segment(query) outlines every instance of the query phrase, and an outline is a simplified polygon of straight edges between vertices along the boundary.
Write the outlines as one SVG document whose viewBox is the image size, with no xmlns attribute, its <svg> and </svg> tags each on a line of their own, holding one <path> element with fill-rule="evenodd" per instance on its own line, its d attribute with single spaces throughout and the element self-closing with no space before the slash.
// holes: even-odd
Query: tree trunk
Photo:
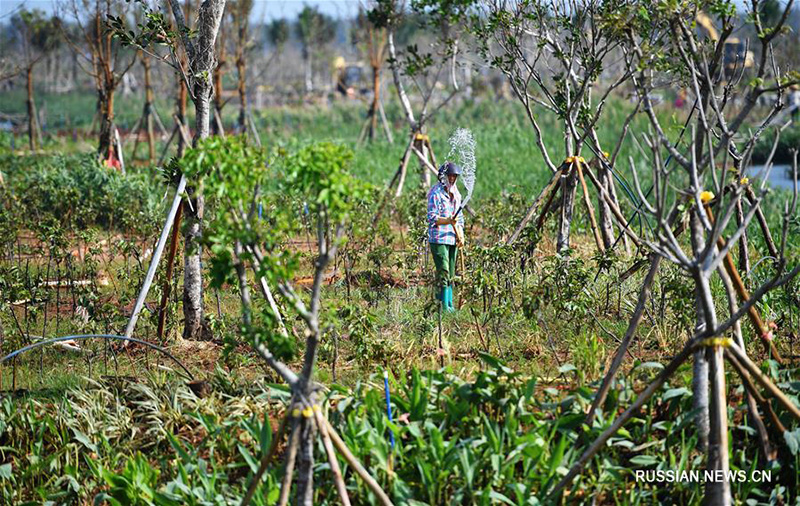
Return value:
<svg viewBox="0 0 800 506">
<path fill-rule="evenodd" d="M 204 197 L 196 192 L 196 188 L 187 186 L 187 193 L 190 200 L 185 210 L 184 241 L 184 292 L 183 296 L 184 328 L 183 339 L 197 340 L 205 337 L 205 326 L 203 296 L 203 289 L 200 240 L 202 235 L 202 223 L 204 208 Z M 199 140 L 206 138 L 209 134 L 210 114 L 210 86 L 198 83 L 195 87 L 195 106 L 196 118 L 193 145 L 196 146 Z"/>
<path fill-rule="evenodd" d="M 108 157 L 110 149 L 112 145 L 114 110 L 114 93 L 115 91 L 113 87 L 107 86 L 104 90 L 101 100 L 101 123 L 99 135 L 98 153 L 104 158 Z"/>
<path fill-rule="evenodd" d="M 705 355 L 708 366 L 708 374 L 706 380 L 710 385 L 709 429 L 707 455 L 707 471 L 722 473 L 723 478 L 719 480 L 715 479 L 706 482 L 704 499 L 706 504 L 725 506 L 730 506 L 731 502 L 730 486 L 728 479 L 729 464 L 726 389 L 724 371 L 723 349 L 719 346 L 712 346 L 701 350 Z M 714 304 L 709 280 L 701 275 L 697 279 L 698 300 L 702 306 L 702 315 L 706 328 L 715 328 L 717 324 Z"/>
<path fill-rule="evenodd" d="M 711 430 L 709 438 L 708 459 L 707 470 L 721 472 L 724 477 L 722 480 L 711 480 L 706 482 L 705 500 L 707 504 L 726 506 L 731 506 L 731 493 L 728 478 L 729 467 L 726 386 L 724 370 L 723 348 L 716 346 L 707 350 L 707 355 L 710 365 L 711 398 L 710 421 Z"/>
<path fill-rule="evenodd" d="M 237 86 L 239 98 L 239 110 L 238 127 L 241 132 L 246 132 L 247 110 L 246 81 L 246 64 L 243 50 L 242 53 L 238 55 L 236 63 L 238 76 L 238 86 Z"/>
<path fill-rule="evenodd" d="M 72 84 L 71 89 L 77 88 L 79 84 L 78 72 L 79 68 L 77 52 L 72 51 L 71 68 L 71 76 Z"/>
<path fill-rule="evenodd" d="M 380 67 L 374 66 L 372 67 L 373 75 L 373 99 L 370 114 L 371 118 L 369 130 L 369 140 L 372 141 L 377 134 L 377 123 L 379 111 L 380 89 Z"/>
<path fill-rule="evenodd" d="M 142 53 L 142 64 L 144 68 L 145 100 L 144 112 L 145 118 L 146 135 L 148 144 L 149 163 L 154 164 L 156 158 L 154 136 L 154 113 L 153 109 L 154 97 L 151 81 L 151 68 L 148 54 Z M 134 132 L 134 135 L 138 136 L 138 132 Z"/>
<path fill-rule="evenodd" d="M 210 113 L 210 104 L 213 92 L 211 80 L 206 76 L 212 76 L 215 64 L 215 53 L 214 48 L 225 4 L 225 0 L 206 0 L 199 6 L 197 34 L 189 52 L 191 73 L 194 77 L 195 132 L 193 140 L 194 146 L 209 135 Z M 184 329 L 183 338 L 194 340 L 208 336 L 208 330 L 205 324 L 203 308 L 203 288 L 201 262 L 201 251 L 202 223 L 204 208 L 204 197 L 194 187 L 186 188 L 191 202 L 185 213 L 184 244 Z"/>
<path fill-rule="evenodd" d="M 557 238 L 557 252 L 562 253 L 570 248 L 570 232 L 574 209 L 574 204 L 577 187 L 577 171 L 575 167 L 571 167 L 567 175 L 562 177 L 562 198 L 559 227 Z"/>
<path fill-rule="evenodd" d="M 607 250 L 613 246 L 615 240 L 614 235 L 613 223 L 610 209 L 606 200 L 601 197 L 598 200 L 599 207 L 598 209 L 599 213 L 600 229 L 604 245 Z M 607 169 L 600 164 L 598 164 L 597 176 L 600 183 L 610 193 L 610 187 L 608 183 L 609 175 Z"/>
<path fill-rule="evenodd" d="M 27 102 L 28 124 L 28 128 L 29 146 L 31 151 L 35 151 L 38 148 L 36 140 L 37 135 L 36 131 L 37 119 L 37 114 L 34 100 L 33 79 L 33 65 L 31 65 L 26 69 L 27 85 Z"/>
<path fill-rule="evenodd" d="M 709 415 L 709 366 L 706 356 L 705 349 L 701 348 L 694 352 L 693 375 L 692 385 L 693 395 L 693 408 L 698 411 L 695 417 L 697 429 L 699 447 L 703 450 L 708 448 L 710 426 Z M 701 332 L 706 329 L 706 319 L 703 307 L 703 294 L 701 290 L 702 283 L 699 276 L 695 276 L 696 292 L 696 317 L 695 334 Z M 696 252 L 702 251 L 705 244 L 702 226 L 696 214 L 692 213 L 690 222 L 692 249 Z"/>
<path fill-rule="evenodd" d="M 225 43 L 225 31 L 223 25 L 220 28 L 217 64 L 214 69 L 213 74 L 214 100 L 214 107 L 215 111 L 214 116 L 215 120 L 211 121 L 211 130 L 214 135 L 223 135 L 221 124 L 222 110 L 224 105 L 223 100 L 223 85 L 222 78 L 224 73 L 223 69 L 227 61 L 227 57 Z M 219 122 L 215 119 L 219 117 Z"/>
<path fill-rule="evenodd" d="M 186 115 L 188 90 L 183 79 L 178 74 L 177 78 L 178 84 L 177 111 L 177 116 L 182 125 L 186 126 Z M 186 145 L 183 138 L 183 135 L 178 135 L 177 157 L 181 159 L 186 149 Z"/>
<path fill-rule="evenodd" d="M 185 248 L 184 253 L 184 287 L 183 300 L 184 326 L 183 339 L 198 340 L 206 337 L 203 297 L 203 288 L 200 240 L 202 236 L 202 223 L 204 207 L 204 196 L 196 194 L 196 188 L 186 188 L 190 204 L 186 206 L 185 213 L 186 217 L 183 231 Z"/>
<path fill-rule="evenodd" d="M 247 17 L 250 13 L 245 11 L 240 13 L 241 19 L 238 20 L 238 31 L 236 63 L 238 78 L 238 91 L 240 108 L 239 113 L 238 125 L 241 133 L 247 132 L 247 111 L 246 78 L 246 58 L 245 51 L 248 38 L 248 33 L 249 25 Z"/>
<path fill-rule="evenodd" d="M 313 470 L 314 464 L 314 454 L 315 426 L 313 418 L 303 417 L 299 427 L 300 433 L 300 440 L 297 483 L 297 493 L 296 504 L 303 506 L 313 506 L 314 490 Z M 309 399 L 314 399 L 313 394 Z"/>
<path fill-rule="evenodd" d="M 57 53 L 54 57 L 54 65 L 53 82 L 51 85 L 53 91 L 59 92 L 61 79 L 62 63 L 61 58 Z"/>
<path fill-rule="evenodd" d="M 309 50 L 304 50 L 303 54 L 305 66 L 305 88 L 307 93 L 313 92 L 313 79 L 312 60 L 311 55 Z"/>
</svg>

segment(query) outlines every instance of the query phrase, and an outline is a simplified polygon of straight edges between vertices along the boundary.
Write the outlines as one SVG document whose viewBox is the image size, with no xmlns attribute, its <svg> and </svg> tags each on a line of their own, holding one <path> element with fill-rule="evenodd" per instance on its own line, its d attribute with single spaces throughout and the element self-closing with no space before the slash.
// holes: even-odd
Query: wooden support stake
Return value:
<svg viewBox="0 0 800 506">
<path fill-rule="evenodd" d="M 161 157 L 159 158 L 158 165 L 162 166 L 168 152 L 169 147 L 176 135 L 178 130 L 178 126 L 177 124 L 173 129 L 171 134 L 168 140 L 163 149 Z"/>
<path fill-rule="evenodd" d="M 759 406 L 766 412 L 771 423 L 776 431 L 781 434 L 786 433 L 786 428 L 780 420 L 769 401 L 764 397 L 754 384 L 750 375 L 744 367 L 736 360 L 735 356 L 726 350 L 726 358 L 730 364 L 734 367 L 741 379 L 745 388 Z"/>
<path fill-rule="evenodd" d="M 350 501 L 342 474 L 334 448 L 328 433 L 326 420 L 323 418 L 318 406 L 316 404 L 312 410 L 323 442 L 334 479 L 338 494 L 344 506 L 350 506 Z"/>
<path fill-rule="evenodd" d="M 786 395 L 767 377 L 760 370 L 734 342 L 727 348 L 737 360 L 751 375 L 759 383 L 764 387 L 766 391 L 782 405 L 787 412 L 800 423 L 800 411 Z"/>
<path fill-rule="evenodd" d="M 336 432 L 328 420 L 325 421 L 331 440 L 337 451 L 343 456 L 345 460 L 361 478 L 367 486 L 375 495 L 383 506 L 392 506 L 393 503 L 377 482 L 368 472 L 355 457 Z"/>
<path fill-rule="evenodd" d="M 159 238 L 154 252 L 142 287 L 135 303 L 134 308 L 125 330 L 125 337 L 132 337 L 139 314 L 144 304 L 145 299 L 148 293 L 160 260 L 171 227 L 173 223 L 179 207 L 181 207 L 183 195 L 187 182 L 184 174 L 179 181 L 172 204 L 169 210 L 166 221 Z"/>
<path fill-rule="evenodd" d="M 709 380 L 711 393 L 709 410 L 710 428 L 707 458 L 707 470 L 721 473 L 726 476 L 730 469 L 729 461 L 728 426 L 725 373 L 724 369 L 723 348 L 719 346 L 714 346 L 706 349 L 706 354 L 709 365 Z M 722 506 L 731 506 L 731 495 L 730 484 L 728 480 L 707 480 L 705 487 L 705 499 L 707 503 Z"/>
<path fill-rule="evenodd" d="M 410 159 L 411 151 L 414 146 L 416 133 L 412 133 L 410 142 L 404 154 L 397 172 L 390 185 L 396 180 L 398 181 L 395 197 L 398 198 L 401 196 L 406 176 L 408 163 Z"/>
<path fill-rule="evenodd" d="M 598 409 L 600 409 L 606 398 L 612 383 L 621 365 L 629 345 L 642 318 L 647 303 L 650 297 L 651 288 L 656 274 L 659 268 L 661 257 L 652 252 L 649 258 L 650 262 L 650 268 L 642 285 L 634 312 L 631 317 L 624 337 L 617 350 L 607 373 L 596 395 L 584 422 L 587 425 L 591 427 Z"/>
<path fill-rule="evenodd" d="M 390 127 L 386 117 L 385 111 L 381 101 L 379 100 L 378 104 L 379 104 L 380 119 L 381 119 L 384 131 L 390 144 L 394 143 L 393 135 L 392 135 Z"/>
<path fill-rule="evenodd" d="M 784 362 L 773 342 L 769 336 L 771 335 L 769 330 L 761 318 L 754 304 L 748 308 L 748 315 L 756 333 L 764 345 L 766 352 L 772 356 L 779 364 L 783 364 Z M 723 264 L 730 277 L 736 292 L 744 304 L 750 299 L 750 295 L 741 279 L 729 251 L 723 260 Z M 713 224 L 715 219 L 710 207 L 707 203 L 704 207 L 709 221 Z M 721 250 L 727 244 L 721 233 L 717 240 L 717 247 Z"/>
<path fill-rule="evenodd" d="M 159 342 L 163 342 L 163 338 L 166 315 L 166 308 L 171 290 L 174 267 L 174 262 L 178 248 L 180 233 L 180 227 L 183 211 L 183 204 L 181 203 L 178 208 L 175 218 L 170 242 L 165 279 L 162 288 L 162 297 L 159 305 L 157 335 Z"/>
<path fill-rule="evenodd" d="M 609 195 L 613 203 L 613 207 L 617 209 L 619 208 L 619 201 L 616 190 L 616 185 L 612 170 L 608 168 L 608 176 L 606 182 L 609 191 Z M 629 238 L 623 233 L 622 239 L 626 254 L 630 255 L 631 251 L 629 242 Z M 627 223 L 628 222 L 623 222 L 623 225 Z"/>
<path fill-rule="evenodd" d="M 281 506 L 286 506 L 288 503 L 292 482 L 300 436 L 300 428 L 297 418 L 293 417 L 290 440 L 287 451 L 286 463 L 280 493 L 278 504 Z"/>
<path fill-rule="evenodd" d="M 582 188 L 584 200 L 590 219 L 591 228 L 598 248 L 601 252 L 605 252 L 603 241 L 598 228 L 592 203 L 589 195 L 587 186 L 583 175 L 583 171 L 579 160 L 576 165 L 579 180 Z"/>
<path fill-rule="evenodd" d="M 625 234 L 627 234 L 637 247 L 642 247 L 641 241 L 637 235 L 626 225 L 627 221 L 625 217 L 622 214 L 618 207 L 604 187 L 603 188 L 588 167 L 585 173 L 601 194 L 601 198 L 605 199 L 608 204 L 610 209 L 614 215 L 618 222 L 618 224 Z"/>
<path fill-rule="evenodd" d="M 427 146 L 431 161 L 433 163 L 434 167 L 438 167 L 438 166 L 431 142 L 429 137 L 426 137 L 425 142 Z"/>
<path fill-rule="evenodd" d="M 693 339 L 662 370 L 659 374 L 638 396 L 631 406 L 623 413 L 616 418 L 610 427 L 603 432 L 584 452 L 578 460 L 561 480 L 548 494 L 548 498 L 552 500 L 579 474 L 596 453 L 604 447 L 609 438 L 613 436 L 626 422 L 636 414 L 647 401 L 664 383 L 692 353 L 697 346 L 697 342 Z"/>
<path fill-rule="evenodd" d="M 761 229 L 768 249 L 771 256 L 775 258 L 779 258 L 779 254 L 773 239 L 767 222 L 762 210 L 759 206 L 755 212 L 757 220 Z M 747 198 L 751 205 L 755 205 L 757 201 L 756 195 L 750 186 L 747 186 L 745 190 Z"/>
<path fill-rule="evenodd" d="M 522 220 L 512 234 L 506 241 L 506 245 L 511 245 L 516 241 L 523 230 L 533 217 L 538 206 L 542 199 L 549 195 L 552 199 L 551 192 L 557 184 L 564 168 L 563 164 L 557 171 L 552 174 L 551 178 L 544 188 L 536 198 L 527 211 Z"/>
</svg>

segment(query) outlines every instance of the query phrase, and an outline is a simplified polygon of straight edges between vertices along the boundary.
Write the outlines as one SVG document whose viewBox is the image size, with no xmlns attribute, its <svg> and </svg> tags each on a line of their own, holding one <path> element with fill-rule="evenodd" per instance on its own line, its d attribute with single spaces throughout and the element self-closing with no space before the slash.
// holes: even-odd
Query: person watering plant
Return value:
<svg viewBox="0 0 800 506">
<path fill-rule="evenodd" d="M 461 168 L 453 162 L 446 162 L 439 167 L 438 176 L 439 182 L 428 192 L 428 204 L 427 213 L 429 242 L 436 269 L 436 298 L 441 302 L 443 311 L 450 312 L 455 310 L 453 303 L 453 289 L 452 284 L 455 273 L 457 248 L 463 245 L 463 228 L 464 222 L 463 213 L 457 213 L 461 206 L 461 196 L 456 183 L 461 172 Z"/>
</svg>

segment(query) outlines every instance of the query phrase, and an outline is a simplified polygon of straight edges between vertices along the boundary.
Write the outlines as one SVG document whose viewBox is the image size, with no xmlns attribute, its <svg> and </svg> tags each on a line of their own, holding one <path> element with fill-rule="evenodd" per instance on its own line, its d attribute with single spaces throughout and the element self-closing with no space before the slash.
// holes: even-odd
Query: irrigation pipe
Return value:
<svg viewBox="0 0 800 506">
<path fill-rule="evenodd" d="M 172 204 L 167 216 L 166 222 L 160 236 L 144 282 L 137 299 L 132 313 L 125 331 L 125 337 L 130 339 L 133 334 L 137 321 L 152 283 L 167 241 L 169 237 L 170 230 L 182 200 L 182 195 L 186 186 L 186 177 L 182 174 L 175 193 Z"/>
<path fill-rule="evenodd" d="M 385 398 L 388 418 L 389 422 L 393 423 L 393 419 L 391 405 L 391 398 L 389 385 L 388 378 L 388 370 L 384 370 L 384 378 Z M 395 445 L 395 440 L 393 431 L 390 427 L 389 432 L 391 448 L 394 449 Z"/>
<path fill-rule="evenodd" d="M 683 126 L 677 139 L 673 145 L 676 149 L 681 141 L 691 119 L 694 114 L 694 112 L 697 108 L 698 101 L 695 99 L 693 106 Z M 627 228 L 637 215 L 640 215 L 641 209 L 644 203 L 643 202 L 639 202 L 636 208 L 626 224 Z M 611 248 L 613 250 L 622 238 L 624 234 L 622 231 L 613 244 Z M 672 158 L 671 152 L 664 163 L 664 169 L 667 168 Z M 649 197 L 655 185 L 651 185 L 645 195 L 645 198 Z M 608 169 L 612 168 L 607 163 Z"/>
<path fill-rule="evenodd" d="M 17 356 L 25 352 L 47 345 L 59 342 L 73 340 L 83 340 L 95 338 L 128 341 L 143 345 L 164 354 L 181 367 L 191 381 L 195 379 L 192 373 L 185 367 L 183 363 L 165 349 L 149 342 L 130 337 L 117 335 L 103 334 L 85 334 L 81 335 L 75 335 L 53 338 L 31 344 L 13 352 L 0 359 L 0 364 Z"/>
</svg>

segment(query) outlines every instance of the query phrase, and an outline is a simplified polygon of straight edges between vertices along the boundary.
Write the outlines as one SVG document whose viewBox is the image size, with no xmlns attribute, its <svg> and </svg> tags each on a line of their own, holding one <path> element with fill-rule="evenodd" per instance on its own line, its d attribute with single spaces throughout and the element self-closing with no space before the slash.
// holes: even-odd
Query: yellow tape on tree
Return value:
<svg viewBox="0 0 800 506">
<path fill-rule="evenodd" d="M 733 344 L 733 340 L 731 338 L 723 337 L 714 337 L 702 340 L 699 344 L 702 347 L 719 347 L 728 348 Z"/>
</svg>

